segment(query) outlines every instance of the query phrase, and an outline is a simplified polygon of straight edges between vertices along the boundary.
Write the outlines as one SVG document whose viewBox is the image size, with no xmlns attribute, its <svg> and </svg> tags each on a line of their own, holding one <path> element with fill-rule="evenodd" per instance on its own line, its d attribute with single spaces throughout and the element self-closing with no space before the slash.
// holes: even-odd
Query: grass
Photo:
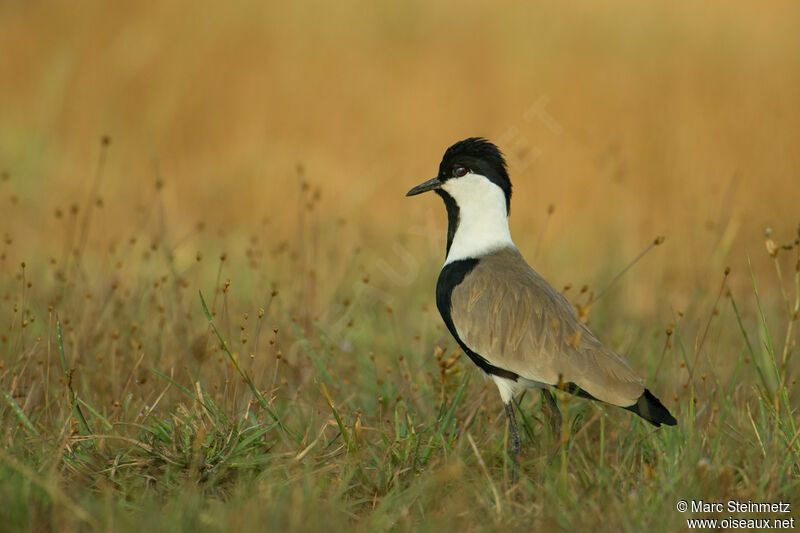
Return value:
<svg viewBox="0 0 800 533">
<path fill-rule="evenodd" d="M 0 7 L 0 45 L 15 52 L 0 63 L 0 210 L 0 527 L 7 531 L 274 530 L 544 530 L 675 531 L 697 514 L 676 511 L 678 500 L 788 502 L 800 509 L 800 425 L 796 379 L 800 272 L 797 220 L 798 67 L 797 8 L 767 11 L 740 1 L 702 8 L 615 0 L 600 7 L 587 1 L 559 7 L 512 1 L 503 11 L 473 4 L 410 2 L 357 9 L 345 4 L 209 4 L 196 16 L 197 5 L 23 4 Z M 625 411 L 558 393 L 564 419 L 561 436 L 551 434 L 536 393 L 516 398 L 524 447 L 520 483 L 512 487 L 505 416 L 495 387 L 458 351 L 435 309 L 433 291 L 444 248 L 444 211 L 436 198 L 406 200 L 402 194 L 432 172 L 447 143 L 474 134 L 490 136 L 506 150 L 515 187 L 511 227 L 523 255 L 571 301 L 601 339 L 623 356 L 678 419 L 678 427 L 656 429 Z"/>
<path fill-rule="evenodd" d="M 800 445 L 796 407 L 796 323 L 800 306 L 800 247 L 795 240 L 782 247 L 769 240 L 767 257 L 775 267 L 777 297 L 766 299 L 751 269 L 749 293 L 734 296 L 726 269 L 717 290 L 699 288 L 695 306 L 677 313 L 664 334 L 642 322 L 632 336 L 653 337 L 630 358 L 680 421 L 677 427 L 657 430 L 622 411 L 559 394 L 566 421 L 562 435 L 550 435 L 534 393 L 517 399 L 525 445 L 521 483 L 511 486 L 505 420 L 497 394 L 446 335 L 430 302 L 430 283 L 392 294 L 394 305 L 386 305 L 390 286 L 375 287 L 370 275 L 352 266 L 332 290 L 296 255 L 258 243 L 236 258 L 223 254 L 209 265 L 199 252 L 187 268 L 161 247 L 170 230 L 156 223 L 165 233 L 153 244 L 133 239 L 113 247 L 114 273 L 89 265 L 91 255 L 74 253 L 50 265 L 49 275 L 26 263 L 6 285 L 0 412 L 3 446 L 0 456 L 5 525 L 9 530 L 172 529 L 208 531 L 237 528 L 400 530 L 578 528 L 667 530 L 682 528 L 686 517 L 673 509 L 678 500 L 799 501 Z M 584 289 L 573 294 L 575 305 L 599 327 L 614 331 L 613 302 Z M 335 246 L 321 223 L 304 243 L 308 254 L 329 257 Z M 65 250 L 81 242 L 67 220 Z M 208 299 L 192 290 L 213 279 Z M 290 286 L 278 289 L 269 278 L 289 280 Z M 325 292 L 329 300 L 309 304 Z M 424 277 L 434 279 L 435 264 Z"/>
</svg>

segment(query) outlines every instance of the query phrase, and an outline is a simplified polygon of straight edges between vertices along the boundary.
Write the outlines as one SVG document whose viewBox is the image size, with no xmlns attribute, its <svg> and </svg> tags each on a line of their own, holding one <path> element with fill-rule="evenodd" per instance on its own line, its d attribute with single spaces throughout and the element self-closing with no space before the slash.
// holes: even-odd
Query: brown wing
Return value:
<svg viewBox="0 0 800 533">
<path fill-rule="evenodd" d="M 623 360 L 599 342 L 589 329 L 580 323 L 566 299 L 531 268 L 515 248 L 506 248 L 485 256 L 452 292 L 452 320 L 459 336 L 467 346 L 495 366 L 512 371 L 524 378 L 551 385 L 571 382 L 598 399 L 619 406 L 632 406 L 644 391 L 643 382 Z"/>
</svg>

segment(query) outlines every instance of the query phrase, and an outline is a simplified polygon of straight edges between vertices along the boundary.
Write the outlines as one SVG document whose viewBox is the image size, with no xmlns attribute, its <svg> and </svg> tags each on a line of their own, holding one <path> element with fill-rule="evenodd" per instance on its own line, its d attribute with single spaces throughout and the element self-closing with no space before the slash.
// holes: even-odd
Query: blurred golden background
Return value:
<svg viewBox="0 0 800 533">
<path fill-rule="evenodd" d="M 797 348 L 800 300 L 800 8 L 797 2 L 576 1 L 308 2 L 179 0 L 126 2 L 4 0 L 0 2 L 0 326 L 0 499 L 11 530 L 87 530 L 77 509 L 98 516 L 97 530 L 232 530 L 402 530 L 603 530 L 673 530 L 686 527 L 676 500 L 796 501 L 800 443 L 797 432 Z M 529 262 L 584 313 L 599 339 L 623 356 L 680 422 L 656 432 L 624 412 L 557 393 L 568 422 L 555 449 L 533 393 L 519 398 L 527 455 L 523 483 L 506 491 L 505 416 L 494 386 L 458 350 L 436 311 L 433 287 L 444 257 L 445 209 L 434 195 L 404 198 L 409 188 L 433 176 L 447 146 L 469 136 L 485 136 L 505 150 L 514 187 L 510 224 L 514 240 Z M 592 299 L 659 235 L 666 236 L 600 298 Z"/>
<path fill-rule="evenodd" d="M 404 192 L 436 171 L 443 149 L 458 139 L 479 134 L 497 142 L 508 156 L 515 190 L 511 230 L 524 253 L 556 282 L 604 282 L 612 272 L 593 277 L 594 263 L 624 265 L 658 233 L 668 238 L 626 281 L 627 291 L 663 282 L 672 287 L 679 307 L 689 298 L 687 285 L 716 283 L 726 263 L 744 275 L 746 253 L 772 268 L 763 253 L 763 230 L 773 226 L 778 241 L 794 240 L 800 194 L 800 8 L 790 2 L 761 7 L 745 1 L 702 5 L 686 2 L 580 2 L 563 5 L 517 1 L 490 6 L 483 2 L 249 2 L 35 3 L 11 1 L 0 7 L 0 168 L 8 173 L 4 196 L 14 195 L 3 224 L 16 242 L 8 257 L 16 260 L 42 253 L 49 239 L 63 240 L 55 214 L 91 194 L 102 134 L 113 139 L 97 190 L 105 208 L 92 215 L 88 249 L 135 234 L 156 182 L 163 181 L 163 205 L 173 236 L 189 235 L 199 222 L 226 240 L 269 218 L 274 242 L 295 239 L 302 180 L 317 193 L 319 223 L 339 221 L 347 236 L 333 230 L 324 237 L 352 246 L 391 249 L 391 243 L 403 238 L 422 259 L 438 262 L 444 251 L 425 256 L 426 231 L 440 241 L 446 219 L 437 199 L 404 199 Z M 183 253 L 188 262 L 197 248 L 189 243 Z"/>
</svg>

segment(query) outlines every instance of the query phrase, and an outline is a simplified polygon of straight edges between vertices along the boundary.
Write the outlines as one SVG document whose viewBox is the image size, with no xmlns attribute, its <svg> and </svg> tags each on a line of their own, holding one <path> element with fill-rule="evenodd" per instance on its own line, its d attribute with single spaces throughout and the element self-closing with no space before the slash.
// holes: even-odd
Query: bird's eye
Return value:
<svg viewBox="0 0 800 533">
<path fill-rule="evenodd" d="M 468 172 L 468 169 L 464 167 L 456 167 L 453 172 L 454 176 L 457 177 L 461 177 L 465 176 Z"/>
</svg>

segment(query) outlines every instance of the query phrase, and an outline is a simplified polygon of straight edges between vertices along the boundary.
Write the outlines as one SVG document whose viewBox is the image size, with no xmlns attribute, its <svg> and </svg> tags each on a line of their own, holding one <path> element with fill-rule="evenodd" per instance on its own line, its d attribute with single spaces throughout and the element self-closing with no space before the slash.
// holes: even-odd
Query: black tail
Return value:
<svg viewBox="0 0 800 533">
<path fill-rule="evenodd" d="M 638 415 L 657 427 L 659 427 L 663 424 L 671 426 L 676 425 L 677 421 L 654 395 L 646 388 L 635 404 L 624 408 Z"/>
</svg>

